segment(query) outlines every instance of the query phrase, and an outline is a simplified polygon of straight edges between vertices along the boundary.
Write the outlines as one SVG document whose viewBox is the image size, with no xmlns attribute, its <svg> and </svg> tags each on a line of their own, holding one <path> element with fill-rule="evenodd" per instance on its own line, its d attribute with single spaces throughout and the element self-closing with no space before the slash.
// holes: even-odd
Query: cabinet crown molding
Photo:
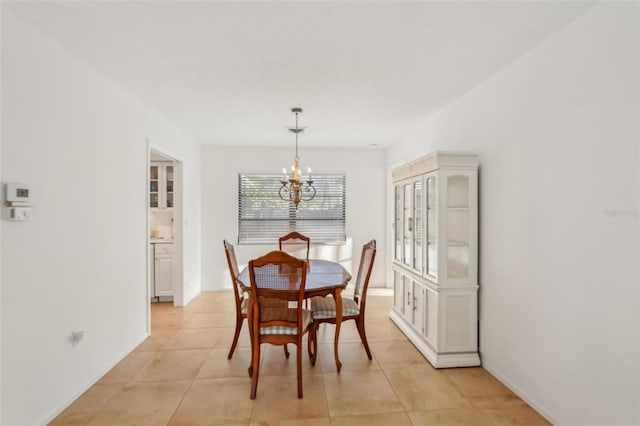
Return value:
<svg viewBox="0 0 640 426">
<path fill-rule="evenodd" d="M 436 151 L 432 153 L 406 163 L 392 170 L 392 175 L 393 181 L 397 181 L 427 173 L 435 170 L 451 168 L 462 169 L 466 168 L 471 169 L 477 169 L 479 164 L 478 157 L 476 153 L 452 151 Z"/>
</svg>

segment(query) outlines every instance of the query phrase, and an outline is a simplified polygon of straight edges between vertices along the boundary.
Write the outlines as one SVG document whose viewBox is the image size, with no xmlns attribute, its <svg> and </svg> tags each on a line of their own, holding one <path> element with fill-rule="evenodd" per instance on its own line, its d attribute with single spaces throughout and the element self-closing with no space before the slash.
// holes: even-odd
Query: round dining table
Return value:
<svg viewBox="0 0 640 426">
<path fill-rule="evenodd" d="M 340 263 L 319 259 L 309 259 L 308 264 L 305 288 L 305 299 L 320 296 L 324 297 L 330 295 L 335 298 L 336 310 L 336 320 L 334 342 L 334 354 L 337 371 L 340 372 L 342 365 L 339 358 L 338 347 L 339 336 L 342 319 L 342 301 L 341 292 L 348 284 L 352 277 Z M 239 281 L 248 293 L 251 287 L 248 268 L 245 267 L 238 276 Z"/>
</svg>

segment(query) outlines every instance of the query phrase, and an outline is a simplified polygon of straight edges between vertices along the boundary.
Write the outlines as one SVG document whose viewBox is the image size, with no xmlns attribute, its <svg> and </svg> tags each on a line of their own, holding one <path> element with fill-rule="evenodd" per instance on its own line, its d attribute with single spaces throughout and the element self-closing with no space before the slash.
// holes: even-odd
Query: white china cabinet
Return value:
<svg viewBox="0 0 640 426">
<path fill-rule="evenodd" d="M 431 363 L 436 368 L 481 365 L 478 353 L 477 276 L 478 254 L 478 209 L 477 182 L 478 160 L 475 154 L 451 152 L 436 152 L 392 170 L 394 206 L 393 228 L 394 244 L 393 252 L 394 306 L 389 316 Z"/>
</svg>

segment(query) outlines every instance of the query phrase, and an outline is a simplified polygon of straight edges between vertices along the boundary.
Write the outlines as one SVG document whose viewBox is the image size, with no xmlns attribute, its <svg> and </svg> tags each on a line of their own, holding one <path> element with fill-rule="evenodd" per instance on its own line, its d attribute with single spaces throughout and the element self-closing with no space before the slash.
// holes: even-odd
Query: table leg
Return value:
<svg viewBox="0 0 640 426">
<path fill-rule="evenodd" d="M 339 374 L 342 365 L 340 361 L 338 352 L 339 336 L 341 326 L 342 318 L 342 300 L 341 293 L 342 289 L 339 288 L 334 291 L 334 296 L 336 307 L 336 322 L 335 326 L 334 349 L 334 354 L 337 370 Z"/>
</svg>

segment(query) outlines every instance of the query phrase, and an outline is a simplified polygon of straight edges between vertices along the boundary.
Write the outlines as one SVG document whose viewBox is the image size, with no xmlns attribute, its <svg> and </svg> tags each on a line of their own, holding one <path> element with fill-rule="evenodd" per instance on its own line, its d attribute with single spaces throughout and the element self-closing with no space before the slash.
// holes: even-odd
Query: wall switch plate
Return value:
<svg viewBox="0 0 640 426">
<path fill-rule="evenodd" d="M 2 215 L 3 219 L 11 221 L 24 221 L 32 217 L 32 207 L 2 207 Z"/>
</svg>

